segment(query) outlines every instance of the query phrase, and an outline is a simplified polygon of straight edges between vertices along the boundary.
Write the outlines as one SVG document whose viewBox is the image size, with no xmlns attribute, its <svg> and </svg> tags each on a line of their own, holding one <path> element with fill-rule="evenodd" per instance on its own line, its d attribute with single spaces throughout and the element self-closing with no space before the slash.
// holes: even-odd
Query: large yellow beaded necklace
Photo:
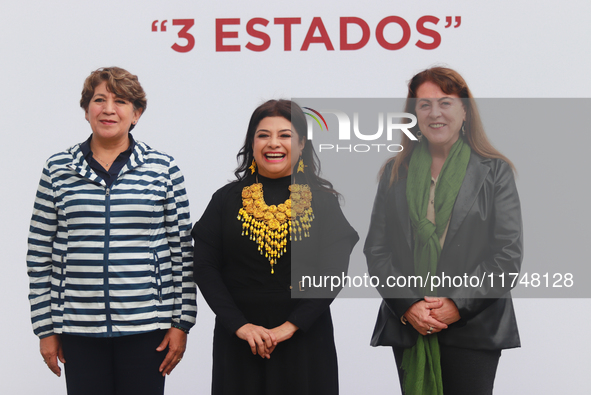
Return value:
<svg viewBox="0 0 591 395">
<path fill-rule="evenodd" d="M 289 186 L 290 196 L 283 204 L 269 206 L 264 202 L 263 187 L 261 183 L 256 183 L 243 188 L 242 195 L 243 206 L 239 211 L 238 218 L 242 223 L 242 236 L 248 236 L 259 245 L 258 251 L 268 259 L 271 265 L 271 273 L 274 274 L 274 266 L 279 258 L 286 252 L 287 238 L 288 233 L 290 241 L 302 240 L 302 235 L 309 237 L 310 224 L 315 217 L 311 206 L 312 194 L 308 185 L 303 184 L 293 184 Z"/>
</svg>

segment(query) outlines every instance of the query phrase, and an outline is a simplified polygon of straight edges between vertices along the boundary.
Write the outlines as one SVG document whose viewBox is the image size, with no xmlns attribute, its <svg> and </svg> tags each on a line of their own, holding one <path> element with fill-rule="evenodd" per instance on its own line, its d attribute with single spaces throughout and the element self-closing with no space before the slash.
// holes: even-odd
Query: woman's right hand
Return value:
<svg viewBox="0 0 591 395">
<path fill-rule="evenodd" d="M 426 302 L 424 299 L 415 303 L 405 312 L 404 316 L 408 322 L 412 325 L 414 329 L 422 335 L 427 335 L 439 332 L 442 330 L 448 328 L 446 324 L 439 321 L 430 315 L 431 309 L 441 308 L 442 304 L 441 300 L 437 300 L 432 302 Z"/>
<path fill-rule="evenodd" d="M 44 361 L 50 370 L 59 377 L 61 376 L 61 369 L 58 364 L 57 360 L 59 359 L 62 363 L 66 363 L 63 353 L 62 344 L 61 339 L 59 335 L 53 335 L 40 339 L 40 352 L 42 356 Z"/>
<path fill-rule="evenodd" d="M 277 344 L 276 336 L 271 331 L 264 327 L 248 323 L 239 328 L 236 332 L 236 334 L 239 338 L 248 342 L 251 348 L 253 355 L 259 354 L 261 357 L 269 359 L 271 353 Z"/>
</svg>

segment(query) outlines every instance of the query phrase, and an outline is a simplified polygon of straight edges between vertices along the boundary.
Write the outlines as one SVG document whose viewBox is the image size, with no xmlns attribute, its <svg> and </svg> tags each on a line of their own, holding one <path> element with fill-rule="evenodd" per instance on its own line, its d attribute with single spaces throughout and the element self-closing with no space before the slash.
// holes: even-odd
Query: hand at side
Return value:
<svg viewBox="0 0 591 395">
<path fill-rule="evenodd" d="M 40 340 L 40 352 L 46 364 L 51 371 L 59 377 L 61 376 L 61 369 L 58 364 L 58 358 L 62 363 L 66 363 L 63 353 L 62 344 L 60 335 L 51 335 Z"/>
</svg>

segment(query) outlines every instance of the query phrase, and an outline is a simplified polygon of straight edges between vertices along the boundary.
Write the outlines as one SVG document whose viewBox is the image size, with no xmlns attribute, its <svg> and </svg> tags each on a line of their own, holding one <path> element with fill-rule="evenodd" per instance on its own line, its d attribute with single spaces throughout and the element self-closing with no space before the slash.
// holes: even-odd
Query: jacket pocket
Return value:
<svg viewBox="0 0 591 395">
<path fill-rule="evenodd" d="M 60 306 L 64 304 L 65 294 L 66 279 L 67 271 L 66 267 L 67 263 L 67 259 L 66 254 L 61 254 L 60 259 L 60 281 L 58 289 L 58 299 L 59 301 L 58 305 Z"/>
<path fill-rule="evenodd" d="M 159 302 L 162 303 L 162 279 L 160 269 L 160 265 L 158 256 L 157 252 L 154 250 L 152 251 L 153 257 L 154 273 L 155 277 L 155 281 L 157 290 L 157 294 Z"/>
</svg>

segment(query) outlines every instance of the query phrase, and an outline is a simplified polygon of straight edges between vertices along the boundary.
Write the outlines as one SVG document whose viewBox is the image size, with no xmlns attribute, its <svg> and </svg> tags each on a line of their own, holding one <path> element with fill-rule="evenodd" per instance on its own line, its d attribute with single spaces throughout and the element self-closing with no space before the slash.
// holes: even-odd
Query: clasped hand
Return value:
<svg viewBox="0 0 591 395">
<path fill-rule="evenodd" d="M 270 329 L 261 326 L 250 324 L 245 324 L 236 331 L 236 334 L 239 338 L 248 342 L 252 351 L 253 355 L 259 355 L 263 358 L 270 359 L 271 354 L 277 345 L 281 342 L 290 339 L 299 328 L 287 320 L 285 323 L 277 327 Z"/>
<path fill-rule="evenodd" d="M 451 299 L 426 296 L 424 299 L 415 303 L 408 309 L 404 315 L 408 322 L 422 335 L 427 335 L 439 332 L 460 319 L 459 312 L 455 304 Z"/>
</svg>

